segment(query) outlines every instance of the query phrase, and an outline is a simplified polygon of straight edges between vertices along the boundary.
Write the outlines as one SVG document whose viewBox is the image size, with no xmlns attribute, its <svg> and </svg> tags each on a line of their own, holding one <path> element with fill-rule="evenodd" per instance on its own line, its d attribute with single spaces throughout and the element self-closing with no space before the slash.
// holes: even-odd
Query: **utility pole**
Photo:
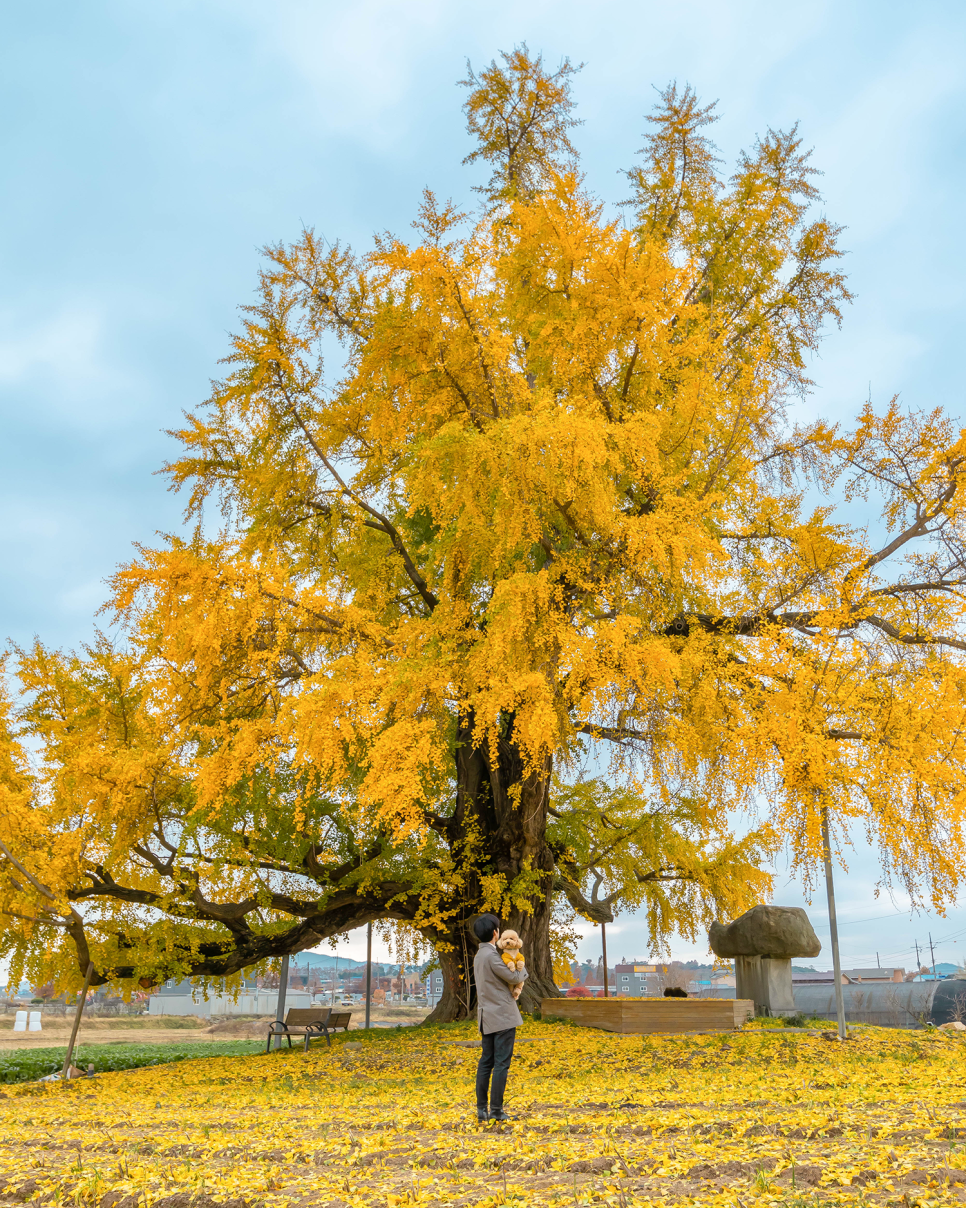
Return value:
<svg viewBox="0 0 966 1208">
<path fill-rule="evenodd" d="M 843 991 L 841 979 L 841 969 L 834 895 L 832 858 L 827 809 L 823 807 L 821 818 L 825 873 L 833 963 L 833 975 L 835 986 L 835 996 L 838 1024 L 838 1035 L 840 1042 L 845 1041 L 847 1037 Z"/>
<path fill-rule="evenodd" d="M 881 970 L 881 965 L 879 955 L 877 951 L 876 955 L 877 959 L 877 968 Z"/>
<path fill-rule="evenodd" d="M 367 928 L 367 952 L 366 981 L 365 1026 L 368 1031 L 370 1027 L 371 994 L 372 972 L 372 923 L 370 922 Z"/>
<path fill-rule="evenodd" d="M 606 940 L 606 926 L 603 922 L 601 924 L 602 936 L 603 974 L 603 997 L 607 998 L 609 993 L 608 990 L 608 970 Z"/>
<path fill-rule="evenodd" d="M 917 940 L 914 940 L 914 944 L 916 955 L 916 976 L 919 977 L 921 969 L 920 950 Z"/>
<path fill-rule="evenodd" d="M 929 945 L 931 956 L 932 968 L 934 981 L 938 980 L 937 976 L 933 943 L 931 936 L 931 932 L 928 933 L 929 941 Z"/>
<path fill-rule="evenodd" d="M 277 1000 L 276 1020 L 279 1024 L 284 1023 L 286 994 L 289 975 L 289 955 L 285 954 L 282 959 Z M 277 1028 L 274 1040 L 274 1050 L 281 1050 L 282 1030 Z"/>
</svg>

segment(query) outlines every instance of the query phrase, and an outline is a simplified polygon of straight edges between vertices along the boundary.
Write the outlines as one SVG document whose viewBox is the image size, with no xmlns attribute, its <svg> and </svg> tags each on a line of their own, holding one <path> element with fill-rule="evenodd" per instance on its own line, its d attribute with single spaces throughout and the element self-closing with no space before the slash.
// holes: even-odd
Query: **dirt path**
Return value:
<svg viewBox="0 0 966 1208">
<path fill-rule="evenodd" d="M 180 1044 L 196 1042 L 233 1041 L 244 1037 L 210 1035 L 204 1029 L 191 1030 L 149 1029 L 106 1031 L 81 1028 L 78 1038 L 78 1044 Z M 0 1052 L 26 1048 L 44 1048 L 67 1045 L 70 1029 L 56 1030 L 44 1028 L 44 1032 L 12 1035 L 6 1033 L 0 1041 Z"/>
</svg>

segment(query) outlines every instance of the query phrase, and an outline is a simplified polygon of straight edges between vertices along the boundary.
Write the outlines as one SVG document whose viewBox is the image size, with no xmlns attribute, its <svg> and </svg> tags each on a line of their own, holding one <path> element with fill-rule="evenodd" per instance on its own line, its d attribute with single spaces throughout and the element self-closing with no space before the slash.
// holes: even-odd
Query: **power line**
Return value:
<svg viewBox="0 0 966 1208">
<path fill-rule="evenodd" d="M 872 918 L 851 920 L 843 923 L 839 923 L 839 927 L 853 925 L 875 921 L 880 921 L 889 918 L 893 918 L 909 912 L 903 910 L 895 912 L 882 916 L 876 916 Z"/>
<path fill-rule="evenodd" d="M 901 910 L 882 916 L 874 916 L 871 918 L 855 919 L 847 922 L 841 922 L 837 925 L 840 927 L 884 920 L 882 919 L 892 918 L 909 913 L 907 910 Z M 820 914 L 823 912 L 817 912 Z"/>
</svg>

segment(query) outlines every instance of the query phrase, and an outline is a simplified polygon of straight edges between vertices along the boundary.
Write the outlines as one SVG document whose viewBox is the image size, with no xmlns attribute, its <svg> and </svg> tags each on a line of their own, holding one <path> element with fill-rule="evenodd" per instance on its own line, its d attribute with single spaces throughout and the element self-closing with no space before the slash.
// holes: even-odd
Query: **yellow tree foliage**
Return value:
<svg viewBox="0 0 966 1208">
<path fill-rule="evenodd" d="M 656 943 L 672 928 L 741 909 L 767 892 L 760 857 L 783 839 L 806 871 L 821 854 L 820 815 L 864 825 L 892 875 L 939 906 L 957 888 L 963 853 L 962 438 L 941 415 L 863 412 L 855 432 L 788 422 L 788 403 L 808 388 L 806 358 L 847 297 L 834 226 L 809 214 L 818 193 L 798 133 L 768 132 L 724 181 L 705 128 L 714 116 L 686 89 L 662 94 L 622 220 L 609 217 L 581 180 L 573 147 L 569 64 L 552 76 L 524 48 L 469 79 L 468 123 L 493 174 L 473 216 L 427 193 L 410 242 L 387 234 L 363 257 L 307 232 L 294 245 L 269 247 L 258 290 L 207 406 L 178 433 L 185 451 L 168 469 L 199 522 L 194 538 L 146 551 L 114 579 L 114 605 L 129 627 L 132 698 L 145 749 L 115 745 L 120 790 L 83 780 L 47 733 L 75 731 L 53 704 L 24 716 L 49 753 L 37 806 L 62 828 L 70 809 L 117 821 L 117 869 L 82 867 L 52 893 L 85 894 L 105 937 L 122 900 L 158 912 L 145 964 L 107 950 L 132 938 L 106 940 L 104 976 L 163 976 L 166 968 L 217 976 L 376 918 L 398 918 L 436 946 L 448 980 L 441 1016 L 471 1010 L 467 922 L 480 909 L 498 909 L 523 938 L 531 974 L 527 1002 L 554 992 L 550 932 L 560 894 L 583 916 L 608 918 L 615 898 L 649 909 Z M 83 685 L 90 670 L 37 649 L 21 665 L 39 702 L 59 675 Z M 741 843 L 728 834 L 728 816 L 737 809 L 766 823 Z M 209 500 L 223 509 L 220 533 L 200 526 Z M 809 476 L 823 488 L 821 506 L 808 505 Z"/>
</svg>

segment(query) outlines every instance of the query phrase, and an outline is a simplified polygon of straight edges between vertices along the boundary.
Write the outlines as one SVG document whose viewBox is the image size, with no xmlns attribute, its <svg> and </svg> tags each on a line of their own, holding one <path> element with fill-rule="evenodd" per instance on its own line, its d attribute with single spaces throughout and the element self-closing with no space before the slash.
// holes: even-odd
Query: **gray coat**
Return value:
<svg viewBox="0 0 966 1208">
<path fill-rule="evenodd" d="M 524 982 L 528 975 L 525 969 L 520 971 L 512 970 L 505 964 L 500 954 L 493 944 L 485 943 L 480 945 L 474 961 L 474 974 L 478 1004 L 478 1020 L 480 1030 L 484 1035 L 520 1026 L 524 1022 L 509 987 Z"/>
</svg>

